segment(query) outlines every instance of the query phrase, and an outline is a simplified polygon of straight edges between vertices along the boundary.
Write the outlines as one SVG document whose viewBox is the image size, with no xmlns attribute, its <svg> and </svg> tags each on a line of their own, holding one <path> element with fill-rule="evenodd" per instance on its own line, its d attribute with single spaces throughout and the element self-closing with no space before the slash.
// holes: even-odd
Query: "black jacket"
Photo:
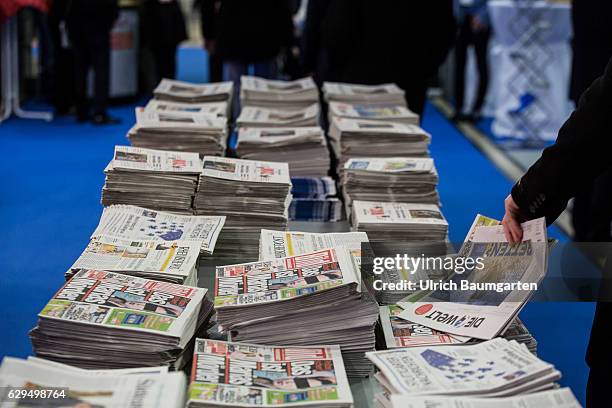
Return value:
<svg viewBox="0 0 612 408">
<path fill-rule="evenodd" d="M 342 81 L 369 84 L 394 82 L 404 89 L 412 89 L 414 83 L 421 84 L 434 73 L 445 58 L 452 45 L 456 31 L 452 0 L 418 1 L 375 0 L 331 0 L 323 24 L 323 42 L 329 51 L 331 71 L 338 72 Z"/>
<path fill-rule="evenodd" d="M 278 55 L 282 47 L 290 45 L 293 41 L 293 24 L 290 1 L 286 0 L 220 0 L 218 14 L 210 11 L 215 9 L 214 3 L 219 0 L 201 0 L 202 20 L 202 26 L 204 30 L 204 38 L 208 40 L 216 40 L 216 51 L 219 57 L 225 61 L 235 61 L 249 63 L 271 59 Z"/>
<path fill-rule="evenodd" d="M 544 150 L 540 159 L 535 163 L 512 189 L 512 197 L 527 220 L 545 216 L 548 224 L 553 222 L 565 208 L 569 199 L 573 197 L 600 175 L 612 166 L 611 152 L 612 146 L 612 58 L 607 65 L 604 75 L 595 80 L 581 98 L 577 108 L 561 128 L 555 144 Z"/>
<path fill-rule="evenodd" d="M 168 2 L 160 3 L 159 0 L 145 0 L 142 4 L 141 21 L 142 45 L 154 48 L 159 47 L 175 47 L 181 42 L 187 39 L 187 35 L 184 17 L 180 6 L 176 0 Z"/>
<path fill-rule="evenodd" d="M 118 0 L 64 0 L 65 13 L 68 29 L 73 31 L 73 35 L 83 35 L 83 33 L 98 33 L 110 30 L 119 14 Z"/>
</svg>

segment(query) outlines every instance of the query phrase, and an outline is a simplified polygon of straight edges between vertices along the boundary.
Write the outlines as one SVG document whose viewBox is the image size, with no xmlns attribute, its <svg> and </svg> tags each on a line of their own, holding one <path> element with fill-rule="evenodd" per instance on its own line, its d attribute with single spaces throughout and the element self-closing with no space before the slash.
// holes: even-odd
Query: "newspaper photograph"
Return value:
<svg viewBox="0 0 612 408">
<path fill-rule="evenodd" d="M 216 267 L 214 304 L 217 309 L 240 306 L 273 303 L 316 293 L 346 285 L 353 285 L 357 287 L 360 280 L 357 263 L 348 249 L 342 248 L 322 250 L 305 254 L 263 261 Z"/>
<path fill-rule="evenodd" d="M 38 315 L 42 319 L 49 319 L 135 331 L 166 335 L 180 339 L 193 323 L 194 316 L 198 314 L 207 289 L 181 285 L 134 277 L 117 273 L 97 270 L 80 270 L 56 293 Z"/>
<path fill-rule="evenodd" d="M 347 407 L 352 406 L 353 401 L 339 346 L 318 346 L 284 347 L 268 346 L 203 339 L 197 339 L 193 365 L 188 393 L 188 407 L 207 406 L 254 406 L 271 407 L 296 406 Z"/>
<path fill-rule="evenodd" d="M 237 159 L 225 157 L 204 156 L 202 176 L 237 181 L 284 184 L 291 185 L 288 163 L 279 162 L 269 162 L 246 160 Z"/>
<path fill-rule="evenodd" d="M 278 231 L 262 229 L 260 239 L 260 247 L 259 260 L 261 261 L 307 254 L 328 248 L 346 248 L 352 251 L 360 251 L 362 242 L 368 242 L 367 234 L 363 232 L 333 233 L 316 233 L 289 231 Z"/>
<path fill-rule="evenodd" d="M 226 117 L 228 110 L 228 102 L 191 103 L 187 103 L 175 102 L 151 99 L 145 107 L 145 111 L 170 112 L 185 112 L 197 114 L 202 114 L 215 117 Z"/>
<path fill-rule="evenodd" d="M 523 240 L 520 244 L 508 245 L 501 225 L 489 226 L 477 226 L 468 235 L 468 240 L 460 250 L 460 256 L 478 261 L 471 267 L 465 268 L 465 272 L 452 274 L 449 280 L 440 283 L 440 287 L 424 295 L 420 293 L 417 299 L 409 297 L 399 304 L 405 309 L 400 316 L 404 319 L 452 334 L 482 339 L 491 339 L 502 332 L 533 294 L 546 274 L 548 254 L 546 224 L 544 217 L 521 224 L 524 232 Z"/>
<path fill-rule="evenodd" d="M 179 215 L 167 212 L 152 210 L 130 205 L 114 205 L 104 208 L 99 224 L 91 236 L 92 239 L 103 236 L 120 239 L 130 240 L 172 242 L 173 241 L 193 241 L 202 243 L 201 250 L 205 253 L 212 254 L 217 240 L 226 220 L 226 216 L 197 216 Z"/>
<path fill-rule="evenodd" d="M 129 171 L 166 172 L 188 174 L 199 174 L 202 168 L 201 161 L 197 153 L 156 150 L 129 146 L 115 146 L 114 159 L 106 166 L 105 173 L 110 170 L 119 169 Z"/>
<path fill-rule="evenodd" d="M 119 370 L 105 370 L 106 374 L 84 374 L 87 370 L 64 369 L 54 365 L 42 365 L 33 363 L 29 360 L 5 357 L 0 368 L 0 405 L 4 407 L 80 407 L 101 408 L 105 407 L 148 408 L 178 408 L 184 406 L 187 381 L 183 372 L 121 374 Z M 112 375 L 111 371 L 119 371 Z M 20 394 L 18 399 L 16 393 Z"/>
</svg>

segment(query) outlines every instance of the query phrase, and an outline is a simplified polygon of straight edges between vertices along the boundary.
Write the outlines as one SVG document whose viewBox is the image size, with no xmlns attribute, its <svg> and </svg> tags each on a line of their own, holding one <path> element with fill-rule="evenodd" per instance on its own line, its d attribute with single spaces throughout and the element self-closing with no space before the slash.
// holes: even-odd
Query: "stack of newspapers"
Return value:
<svg viewBox="0 0 612 408">
<path fill-rule="evenodd" d="M 581 408 L 580 404 L 572 392 L 569 388 L 560 388 L 556 389 L 509 397 L 485 398 L 487 399 L 467 396 L 424 396 L 416 397 L 408 395 L 401 395 L 397 394 L 391 395 L 389 399 L 384 402 L 388 404 L 383 407 L 394 408 L 484 408 L 490 407 L 517 408 Z M 382 403 L 377 401 L 375 405 L 382 408 Z"/>
<path fill-rule="evenodd" d="M 244 127 L 239 129 L 236 150 L 237 155 L 242 158 L 251 160 L 287 162 L 292 176 L 309 177 L 320 177 L 327 176 L 330 168 L 330 158 L 324 133 L 322 129 L 318 127 L 275 128 L 250 128 Z"/>
<path fill-rule="evenodd" d="M 271 108 L 248 106 L 243 107 L 236 121 L 237 127 L 294 127 L 319 126 L 320 107 L 318 103 L 314 103 L 305 107 L 293 108 L 281 108 L 277 107 Z"/>
<path fill-rule="evenodd" d="M 308 77 L 292 81 L 272 80 L 251 76 L 241 76 L 240 99 L 242 107 L 248 106 L 285 109 L 289 108 L 304 108 L 319 102 L 318 89 L 312 78 Z"/>
<path fill-rule="evenodd" d="M 448 224 L 437 205 L 413 203 L 398 203 L 363 201 L 352 201 L 352 208 L 351 219 L 353 230 L 366 232 L 371 241 L 393 241 L 397 242 L 420 241 L 443 241 L 447 238 Z"/>
<path fill-rule="evenodd" d="M 238 260 L 257 259 L 257 251 L 260 232 L 261 228 L 286 229 L 288 218 L 288 210 L 291 200 L 291 182 L 287 163 L 264 162 L 229 158 L 205 157 L 203 169 L 194 203 L 196 215 L 222 215 L 227 217 L 225 224 L 218 241 L 215 257 L 233 257 Z"/>
<path fill-rule="evenodd" d="M 192 203 L 201 170 L 201 161 L 197 153 L 165 151 L 125 146 L 116 146 L 113 159 L 104 170 L 106 175 L 105 184 L 103 188 L 101 201 L 104 206 L 115 204 L 130 204 L 158 210 L 165 210 L 175 212 L 192 213 Z"/>
<path fill-rule="evenodd" d="M 233 93 L 233 82 L 230 81 L 224 82 L 204 84 L 197 84 L 175 80 L 167 79 L 162 79 L 153 92 L 155 99 L 159 100 L 186 103 L 200 103 L 224 101 L 230 103 Z"/>
<path fill-rule="evenodd" d="M 325 82 L 322 88 L 325 101 L 330 102 L 338 102 L 368 104 L 391 104 L 405 106 L 406 104 L 404 91 L 395 84 L 366 85 L 330 82 Z"/>
<path fill-rule="evenodd" d="M 380 407 L 388 407 L 390 395 L 430 396 L 477 397 L 508 397 L 555 388 L 555 382 L 561 377 L 561 373 L 551 364 L 538 359 L 524 345 L 501 338 L 472 345 L 454 345 L 413 347 L 371 352 L 366 355 L 380 371 L 374 376 L 385 392 L 375 394 L 375 404 Z"/>
<path fill-rule="evenodd" d="M 127 136 L 132 146 L 164 150 L 195 152 L 201 155 L 224 155 L 227 143 L 227 118 L 211 116 L 205 114 L 181 111 L 158 111 L 136 108 L 136 116 L 137 122 L 129 131 Z"/>
<path fill-rule="evenodd" d="M 215 306 L 218 316 L 218 323 L 221 330 L 228 332 L 232 340 L 265 344 L 281 344 L 285 346 L 299 346 L 321 344 L 340 344 L 348 377 L 364 377 L 371 373 L 372 367 L 366 359 L 364 353 L 375 348 L 375 326 L 378 315 L 378 305 L 368 291 L 360 292 L 359 268 L 356 259 L 348 248 L 325 249 L 300 255 L 250 263 L 222 266 L 217 267 L 215 282 Z"/>
<path fill-rule="evenodd" d="M 168 372 L 168 367 L 146 367 L 129 369 L 87 370 L 39 358 L 31 357 L 25 360 L 5 356 L 0 367 L 0 384 L 4 390 L 0 396 L 0 404 L 4 407 L 71 407 L 78 408 L 115 407 L 138 408 L 142 407 L 153 408 L 179 408 L 184 407 L 187 382 L 184 372 Z"/>
<path fill-rule="evenodd" d="M 341 220 L 343 217 L 341 200 L 337 196 L 337 192 L 335 181 L 330 177 L 292 177 L 292 182 L 293 186 L 292 191 L 293 198 L 289 210 L 289 219 L 297 221 L 306 221 L 333 222 Z"/>
<path fill-rule="evenodd" d="M 329 134 L 331 147 L 338 161 L 338 172 L 341 173 L 344 167 L 344 163 L 351 158 L 370 157 L 429 157 L 428 147 L 432 137 L 418 126 L 398 123 L 338 118 L 334 118 L 330 124 Z"/>
<path fill-rule="evenodd" d="M 330 102 L 328 109 L 328 117 L 330 124 L 333 118 L 342 118 L 401 123 L 406 124 L 419 125 L 419 115 L 411 111 L 403 104 L 399 105 L 389 104 L 352 103 Z"/>
<path fill-rule="evenodd" d="M 216 102 L 194 103 L 175 102 L 152 99 L 147 104 L 144 109 L 147 111 L 164 112 L 184 112 L 188 113 L 201 114 L 214 117 L 227 117 L 228 111 L 228 102 Z"/>
<path fill-rule="evenodd" d="M 201 407 L 273 406 L 280 407 L 303 405 L 314 407 L 348 408 L 353 406 L 353 400 L 342 357 L 338 346 L 271 346 L 204 339 L 197 339 L 189 388 L 187 408 Z"/>
<path fill-rule="evenodd" d="M 345 198 L 349 204 L 352 200 L 369 201 L 420 203 L 439 204 L 439 196 L 437 191 L 438 175 L 433 160 L 429 158 L 406 158 L 396 157 L 394 158 L 352 158 L 345 163 L 342 178 L 342 187 Z"/>
<path fill-rule="evenodd" d="M 36 356 L 87 369 L 168 366 L 172 369 L 181 369 L 190 361 L 195 334 L 206 327 L 213 311 L 213 305 L 207 296 L 207 289 L 180 285 L 134 277 L 111 272 L 94 270 L 80 270 L 56 293 L 39 314 L 38 325 L 29 332 Z"/>
</svg>

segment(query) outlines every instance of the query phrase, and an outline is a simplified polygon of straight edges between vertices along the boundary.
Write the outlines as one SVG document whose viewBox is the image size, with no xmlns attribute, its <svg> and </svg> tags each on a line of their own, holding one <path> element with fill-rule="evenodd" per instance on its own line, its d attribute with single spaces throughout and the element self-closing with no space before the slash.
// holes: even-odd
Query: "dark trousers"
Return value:
<svg viewBox="0 0 612 408">
<path fill-rule="evenodd" d="M 471 24 L 471 18 L 468 16 L 461 25 L 455 47 L 455 94 L 456 112 L 461 113 L 463 109 L 465 93 L 465 70 L 467 59 L 467 52 L 470 45 L 474 46 L 476 58 L 476 63 L 479 77 L 476 98 L 472 111 L 479 112 L 483 106 L 487 91 L 489 78 L 487 55 L 487 51 L 490 34 L 490 27 L 479 31 L 473 31 Z"/>
<path fill-rule="evenodd" d="M 154 45 L 152 51 L 155 63 L 157 77 L 158 83 L 162 78 L 175 79 L 176 75 L 176 55 L 177 45 L 172 45 L 161 44 L 157 45 Z"/>
<path fill-rule="evenodd" d="M 209 78 L 209 82 L 219 82 L 223 81 L 223 62 L 221 58 L 215 53 L 209 53 L 208 56 Z"/>
<path fill-rule="evenodd" d="M 86 27 L 69 27 L 70 40 L 73 48 L 75 76 L 75 100 L 78 117 L 86 117 L 89 113 L 89 109 L 87 99 L 87 81 L 89 69 L 92 68 L 94 76 L 94 84 L 93 109 L 93 114 L 106 114 L 109 95 L 110 67 L 110 27 L 106 30 L 97 30 Z"/>
<path fill-rule="evenodd" d="M 612 363 L 612 351 L 610 348 L 610 339 L 612 335 L 612 303 L 608 302 L 598 302 L 594 318 L 586 359 L 590 369 L 586 393 L 586 408 L 610 408 L 610 385 L 612 382 L 612 374 L 610 371 L 610 363 Z"/>
</svg>

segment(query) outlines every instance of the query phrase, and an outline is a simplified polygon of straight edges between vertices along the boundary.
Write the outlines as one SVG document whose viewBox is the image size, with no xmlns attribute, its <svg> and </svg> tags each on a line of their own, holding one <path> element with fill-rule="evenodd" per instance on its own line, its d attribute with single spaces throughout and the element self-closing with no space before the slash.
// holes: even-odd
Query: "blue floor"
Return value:
<svg viewBox="0 0 612 408">
<path fill-rule="evenodd" d="M 27 356 L 31 351 L 27 333 L 36 321 L 36 315 L 63 282 L 63 273 L 79 255 L 97 224 L 101 210 L 99 200 L 104 178 L 103 169 L 111 157 L 114 144 L 128 144 L 124 134 L 134 122 L 133 105 L 111 108 L 111 113 L 123 120 L 122 124 L 106 127 L 75 124 L 72 118 L 60 118 L 50 123 L 12 119 L 0 125 L 0 150 L 6 158 L 0 162 L 0 218 L 6 231 L 0 250 L 0 309 L 2 314 L 0 342 L 0 355 Z M 428 106 L 424 118 L 424 126 L 433 136 L 432 150 L 440 175 L 439 189 L 444 207 L 443 211 L 450 224 L 450 238 L 454 241 L 462 240 L 477 212 L 500 218 L 503 213 L 503 202 L 512 184 L 446 120 L 432 106 Z M 593 310 L 592 304 L 531 303 L 522 313 L 522 317 L 539 342 L 539 353 L 542 358 L 555 364 L 563 373 L 562 385 L 569 385 L 583 402 L 587 370 L 583 361 Z M 181 78 L 202 82 L 205 78 L 205 58 L 199 49 L 182 50 L 179 59 L 179 74 Z M 549 235 L 563 240 L 567 239 L 553 227 Z"/>
</svg>

